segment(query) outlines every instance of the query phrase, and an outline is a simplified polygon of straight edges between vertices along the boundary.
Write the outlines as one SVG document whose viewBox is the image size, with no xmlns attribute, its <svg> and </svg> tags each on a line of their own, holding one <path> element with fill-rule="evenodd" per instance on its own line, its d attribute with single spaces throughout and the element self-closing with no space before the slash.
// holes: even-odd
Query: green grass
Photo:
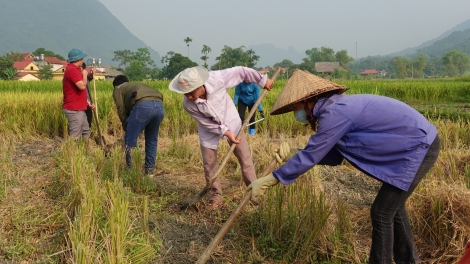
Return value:
<svg viewBox="0 0 470 264">
<path fill-rule="evenodd" d="M 144 176 L 140 165 L 128 170 L 123 164 L 124 150 L 118 146 L 107 159 L 102 150 L 87 151 L 84 145 L 67 140 L 56 157 L 57 175 L 48 190 L 50 195 L 64 206 L 66 215 L 62 212 L 53 214 L 69 232 L 63 235 L 69 243 L 62 248 L 67 252 L 67 261 L 75 263 L 147 263 L 159 253 L 162 242 L 156 230 L 149 229 L 149 220 L 166 218 L 163 204 L 169 199 L 179 200 L 178 192 L 160 198 L 161 189 Z M 470 188 L 470 168 L 468 161 L 470 115 L 468 109 L 470 102 L 470 85 L 467 79 L 399 80 L 337 81 L 350 87 L 349 94 L 366 93 L 389 96 L 406 102 L 428 117 L 438 128 L 441 139 L 441 158 L 410 203 L 415 208 L 413 219 L 418 238 L 429 242 L 442 257 L 457 254 L 447 247 L 468 237 L 468 227 L 459 220 L 461 216 L 449 197 L 437 196 L 440 184 Z M 351 217 L 354 208 L 340 200 L 330 201 L 318 187 L 319 171 L 315 168 L 299 179 L 297 183 L 289 186 L 278 186 L 272 189 L 259 209 L 245 220 L 242 227 L 250 232 L 261 255 L 274 262 L 293 263 L 365 263 L 364 254 L 358 251 L 355 222 Z M 0 102 L 1 163 L 0 168 L 0 199 L 13 179 L 11 164 L 15 141 L 21 138 L 43 136 L 47 137 L 66 136 L 67 121 L 61 109 L 62 91 L 58 81 L 28 83 L 1 81 Z M 155 81 L 148 84 L 163 92 L 166 115 L 161 127 L 160 137 L 172 139 L 169 148 L 159 150 L 158 161 L 167 164 L 168 168 L 180 169 L 189 165 L 202 167 L 198 147 L 189 136 L 197 133 L 197 124 L 182 108 L 183 95 L 170 92 L 167 88 L 169 82 Z M 11 260 L 20 260 L 35 252 L 33 235 L 28 232 L 28 226 L 39 225 L 41 217 L 33 208 L 26 206 L 12 214 L 8 224 L 16 231 L 12 236 L 15 242 L 0 244 L 2 254 Z M 307 137 L 311 132 L 293 119 L 291 114 L 269 116 L 257 126 L 259 133 L 269 139 L 287 138 L 293 141 Z M 111 82 L 97 82 L 100 125 L 105 133 L 118 137 L 123 135 L 113 102 Z M 286 82 L 279 80 L 263 101 L 263 106 L 268 113 Z M 259 153 L 273 153 L 270 141 L 257 149 L 257 171 L 268 163 L 272 156 Z M 142 164 L 143 154 L 137 150 L 133 152 L 134 164 Z M 436 232 L 427 230 L 426 226 L 435 226 Z M 443 212 L 447 213 L 444 218 L 438 218 Z M 228 148 L 224 144 L 221 153 Z M 251 257 L 243 254 L 242 259 Z"/>
<path fill-rule="evenodd" d="M 33 135 L 54 137 L 59 136 L 67 137 L 67 121 L 61 107 L 62 101 L 61 81 L 33 82 L 0 81 L 2 97 L 0 99 L 0 133 L 10 133 L 24 135 Z M 372 80 L 350 81 L 337 81 L 351 89 L 346 92 L 352 94 L 367 93 L 387 96 L 401 100 L 415 107 L 418 111 L 431 118 L 457 120 L 470 120 L 470 115 L 466 108 L 470 107 L 470 83 L 459 79 L 431 80 Z M 160 136 L 167 137 L 180 137 L 185 135 L 197 133 L 197 125 L 194 121 L 182 108 L 183 95 L 168 91 L 168 81 L 154 81 L 146 83 L 159 90 L 164 94 L 165 118 L 161 125 Z M 99 122 L 102 132 L 119 137 L 122 133 L 112 97 L 113 88 L 111 82 L 101 81 L 96 83 Z M 269 133 L 273 138 L 281 134 L 296 135 L 305 131 L 289 114 L 275 116 L 267 116 L 267 120 L 258 124 L 259 131 Z M 281 79 L 275 83 L 275 87 L 267 94 L 262 103 L 267 113 L 276 100 L 286 81 Z M 228 93 L 233 94 L 234 89 L 230 89 Z"/>
</svg>

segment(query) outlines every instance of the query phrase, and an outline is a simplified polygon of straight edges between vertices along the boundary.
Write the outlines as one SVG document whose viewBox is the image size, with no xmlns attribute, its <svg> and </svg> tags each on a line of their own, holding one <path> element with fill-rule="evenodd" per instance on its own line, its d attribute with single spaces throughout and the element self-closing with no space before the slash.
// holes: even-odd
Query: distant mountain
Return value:
<svg viewBox="0 0 470 264">
<path fill-rule="evenodd" d="M 470 55 L 470 28 L 465 30 L 452 32 L 451 34 L 444 38 L 436 41 L 431 45 L 418 49 L 415 53 L 421 54 L 425 54 L 440 57 L 447 51 L 455 49 Z"/>
<path fill-rule="evenodd" d="M 280 48 L 276 48 L 273 44 L 264 44 L 260 45 L 249 45 L 246 50 L 253 49 L 258 56 L 260 56 L 260 60 L 256 64 L 257 67 L 263 67 L 272 66 L 276 63 L 283 61 L 285 59 L 291 60 L 294 64 L 299 64 L 303 61 L 301 60 L 306 57 L 305 52 L 300 52 L 296 50 L 292 47 L 290 47 L 286 50 Z"/>
<path fill-rule="evenodd" d="M 160 55 L 130 32 L 106 7 L 97 0 L 66 1 L 60 0 L 24 0 L 20 1 L 2 0 L 0 6 L 0 55 L 10 52 L 32 52 L 38 48 L 42 47 L 66 58 L 69 51 L 73 48 L 81 48 L 88 56 L 85 60 L 92 58 L 102 58 L 102 64 L 109 65 L 115 65 L 112 59 L 116 50 L 127 50 L 135 51 L 139 48 L 148 48 L 157 66 L 161 68 Z"/>
<path fill-rule="evenodd" d="M 389 58 L 397 56 L 409 57 L 418 54 L 425 54 L 440 57 L 446 52 L 453 49 L 457 49 L 470 55 L 470 18 L 435 38 L 425 42 L 417 47 L 409 48 L 401 51 L 378 57 L 389 57 Z M 261 67 L 271 66 L 285 59 L 289 59 L 296 64 L 300 64 L 303 58 L 308 57 L 304 52 L 300 52 L 291 47 L 290 46 L 287 50 L 275 47 L 273 44 L 264 44 L 260 45 L 251 45 L 246 48 L 248 49 L 253 49 L 260 58 L 256 66 Z M 356 63 L 362 60 L 367 60 L 369 57 L 357 59 Z"/>
<path fill-rule="evenodd" d="M 470 19 L 459 24 L 435 38 L 427 41 L 416 47 L 406 49 L 401 51 L 378 57 L 412 56 L 416 54 L 423 54 L 432 55 L 440 57 L 444 53 L 450 50 L 455 49 L 466 53 L 470 55 Z M 271 66 L 285 59 L 290 59 L 293 63 L 300 64 L 303 58 L 307 57 L 305 52 L 300 52 L 291 47 L 286 50 L 278 48 L 271 44 L 263 44 L 261 45 L 251 45 L 246 48 L 249 49 L 253 49 L 260 58 L 257 64 L 257 67 Z M 366 59 L 368 57 L 359 59 L 359 60 Z"/>
<path fill-rule="evenodd" d="M 462 31 L 466 31 L 464 30 L 470 29 L 470 19 L 461 23 L 449 30 L 448 30 L 437 37 L 433 39 L 427 41 L 416 47 L 408 48 L 404 50 L 386 55 L 389 56 L 403 56 L 410 55 L 414 54 L 418 52 L 418 50 L 423 50 L 427 47 L 434 45 L 436 45 L 437 41 L 441 40 L 448 37 L 449 36 L 455 32 Z"/>
<path fill-rule="evenodd" d="M 430 56 L 435 56 L 439 61 L 445 52 L 452 50 L 457 50 L 465 53 L 470 56 L 470 20 L 468 20 L 462 23 L 440 35 L 440 36 L 424 43 L 417 47 L 408 49 L 398 52 L 383 56 L 370 56 L 356 60 L 348 65 L 352 71 L 358 73 L 369 68 L 376 68 L 382 70 L 393 71 L 392 60 L 394 57 L 399 56 L 412 59 L 419 54 L 422 54 Z M 435 73 L 428 73 L 426 74 L 434 75 Z"/>
</svg>

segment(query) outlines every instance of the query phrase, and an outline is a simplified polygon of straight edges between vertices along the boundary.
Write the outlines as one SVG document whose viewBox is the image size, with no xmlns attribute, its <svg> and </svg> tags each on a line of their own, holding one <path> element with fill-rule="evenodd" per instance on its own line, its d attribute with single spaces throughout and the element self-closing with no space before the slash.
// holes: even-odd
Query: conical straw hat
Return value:
<svg viewBox="0 0 470 264">
<path fill-rule="evenodd" d="M 341 90 L 340 93 L 345 92 L 348 88 L 342 85 L 339 85 L 305 71 L 298 69 L 296 69 L 282 90 L 272 108 L 270 115 L 276 115 L 285 113 L 290 111 L 289 106 L 295 103 L 317 95 L 323 93 L 334 90 Z"/>
</svg>

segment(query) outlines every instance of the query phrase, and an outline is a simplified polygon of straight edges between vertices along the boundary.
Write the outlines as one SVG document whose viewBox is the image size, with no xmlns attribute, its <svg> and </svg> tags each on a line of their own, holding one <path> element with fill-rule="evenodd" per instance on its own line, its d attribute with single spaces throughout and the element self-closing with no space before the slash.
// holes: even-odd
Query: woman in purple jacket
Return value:
<svg viewBox="0 0 470 264">
<path fill-rule="evenodd" d="M 419 262 L 405 203 L 418 184 L 434 164 L 438 157 L 440 144 L 436 128 L 427 119 L 414 109 L 402 102 L 388 97 L 364 94 L 354 95 L 342 95 L 348 88 L 328 81 L 304 71 L 297 70 L 282 90 L 270 114 L 274 115 L 294 111 L 295 120 L 308 124 L 316 133 L 311 136 L 305 148 L 297 151 L 291 150 L 287 143 L 283 143 L 276 155 L 277 160 L 287 162 L 270 174 L 253 182 L 248 188 L 252 190 L 252 200 L 264 194 L 266 189 L 279 183 L 291 184 L 301 175 L 316 165 L 339 165 L 345 159 L 356 168 L 369 176 L 381 181 L 382 185 L 372 205 L 371 214 L 373 229 L 369 263 L 392 263 L 392 257 L 396 263 L 415 263 Z"/>
</svg>

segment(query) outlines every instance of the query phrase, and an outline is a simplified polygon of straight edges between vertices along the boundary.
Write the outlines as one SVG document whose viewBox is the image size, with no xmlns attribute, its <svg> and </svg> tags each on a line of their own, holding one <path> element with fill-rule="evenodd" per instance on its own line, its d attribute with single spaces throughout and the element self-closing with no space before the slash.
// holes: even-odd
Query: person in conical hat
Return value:
<svg viewBox="0 0 470 264">
<path fill-rule="evenodd" d="M 271 115 L 283 114 L 293 111 L 295 120 L 309 125 L 316 133 L 311 136 L 304 149 L 295 150 L 283 141 L 275 155 L 279 162 L 287 162 L 270 174 L 253 182 L 248 188 L 252 193 L 252 199 L 256 199 L 265 193 L 266 189 L 279 183 L 291 184 L 301 175 L 316 165 L 340 165 L 344 159 L 366 175 L 381 181 L 382 185 L 371 207 L 372 230 L 372 245 L 370 250 L 369 263 L 392 263 L 393 259 L 397 263 L 418 263 L 419 261 L 405 205 L 407 200 L 421 180 L 436 162 L 439 152 L 440 141 L 435 126 L 416 110 L 404 103 L 388 97 L 366 94 L 349 95 L 343 93 L 348 88 L 323 79 L 304 71 L 296 70 L 281 92 L 271 111 Z"/>
</svg>

